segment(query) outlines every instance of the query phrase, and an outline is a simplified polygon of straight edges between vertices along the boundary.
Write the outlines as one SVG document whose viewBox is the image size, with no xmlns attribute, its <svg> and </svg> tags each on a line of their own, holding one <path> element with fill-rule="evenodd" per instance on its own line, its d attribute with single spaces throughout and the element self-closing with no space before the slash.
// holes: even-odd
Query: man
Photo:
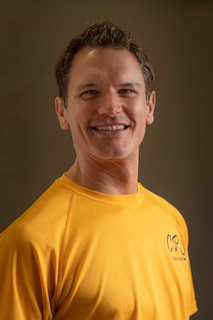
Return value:
<svg viewBox="0 0 213 320">
<path fill-rule="evenodd" d="M 154 121 L 155 93 L 153 89 L 154 76 L 149 62 L 144 52 L 135 42 L 131 34 L 124 31 L 108 20 L 89 26 L 82 34 L 71 41 L 61 56 L 56 66 L 56 77 L 59 89 L 59 97 L 55 99 L 56 112 L 62 129 L 66 130 L 70 128 L 77 157 L 73 166 L 60 178 L 21 216 L 1 234 L 0 243 L 1 264 L 0 269 L 1 284 L 0 297 L 0 319 L 15 320 L 61 319 L 92 320 L 112 319 L 127 320 L 159 320 L 184 320 L 197 311 L 188 253 L 188 232 L 184 219 L 176 209 L 165 200 L 145 189 L 138 181 L 138 169 L 139 147 L 145 135 L 146 124 L 150 125 Z"/>
</svg>

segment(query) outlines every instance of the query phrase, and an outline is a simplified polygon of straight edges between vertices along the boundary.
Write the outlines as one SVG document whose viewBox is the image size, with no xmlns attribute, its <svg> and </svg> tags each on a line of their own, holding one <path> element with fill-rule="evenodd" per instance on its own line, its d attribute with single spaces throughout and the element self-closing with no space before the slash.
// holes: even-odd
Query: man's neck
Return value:
<svg viewBox="0 0 213 320">
<path fill-rule="evenodd" d="M 66 174 L 68 178 L 72 180 L 76 183 L 84 187 L 103 193 L 115 195 L 129 194 L 133 194 L 137 192 L 138 170 L 138 156 L 131 159 L 107 160 L 93 159 L 91 158 L 86 161 L 82 161 L 77 157 L 74 165 L 70 168 Z"/>
</svg>

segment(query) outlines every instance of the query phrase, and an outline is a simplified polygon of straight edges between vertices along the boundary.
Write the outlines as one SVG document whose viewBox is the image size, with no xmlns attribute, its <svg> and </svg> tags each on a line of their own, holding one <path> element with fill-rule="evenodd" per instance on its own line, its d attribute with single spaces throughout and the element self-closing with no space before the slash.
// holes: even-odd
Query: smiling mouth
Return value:
<svg viewBox="0 0 213 320">
<path fill-rule="evenodd" d="M 123 130 L 127 128 L 128 128 L 128 126 L 120 125 L 113 125 L 111 126 L 102 126 L 92 127 L 92 129 L 100 131 L 114 131 Z"/>
</svg>

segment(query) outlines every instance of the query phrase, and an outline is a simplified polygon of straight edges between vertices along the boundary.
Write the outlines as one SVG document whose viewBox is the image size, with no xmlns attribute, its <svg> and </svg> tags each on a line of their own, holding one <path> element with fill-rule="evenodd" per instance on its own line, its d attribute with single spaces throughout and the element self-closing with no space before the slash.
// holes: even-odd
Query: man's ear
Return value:
<svg viewBox="0 0 213 320">
<path fill-rule="evenodd" d="M 67 110 L 64 105 L 64 102 L 62 98 L 58 97 L 56 97 L 55 102 L 55 107 L 56 113 L 60 123 L 60 127 L 65 130 L 69 129 L 70 126 L 68 121 Z"/>
<path fill-rule="evenodd" d="M 146 125 L 147 124 L 149 125 L 153 123 L 154 119 L 154 114 L 156 99 L 156 95 L 155 91 L 152 91 L 150 97 L 149 101 L 147 105 L 146 121 Z"/>
</svg>

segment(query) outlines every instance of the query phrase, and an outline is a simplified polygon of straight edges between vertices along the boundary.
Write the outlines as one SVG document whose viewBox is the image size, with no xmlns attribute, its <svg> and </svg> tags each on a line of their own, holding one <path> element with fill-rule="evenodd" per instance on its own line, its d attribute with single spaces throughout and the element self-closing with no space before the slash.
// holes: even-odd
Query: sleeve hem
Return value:
<svg viewBox="0 0 213 320">
<path fill-rule="evenodd" d="M 195 301 L 191 307 L 190 310 L 190 316 L 194 314 L 198 311 L 198 309 L 196 301 Z"/>
</svg>

